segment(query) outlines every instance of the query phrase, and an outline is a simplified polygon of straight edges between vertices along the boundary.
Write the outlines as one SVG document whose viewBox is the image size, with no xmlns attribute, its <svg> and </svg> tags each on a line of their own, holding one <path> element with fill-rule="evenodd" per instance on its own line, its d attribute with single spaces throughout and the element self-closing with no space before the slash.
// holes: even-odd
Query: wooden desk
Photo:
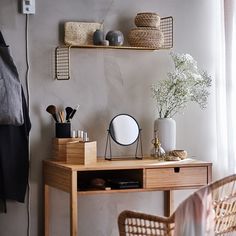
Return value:
<svg viewBox="0 0 236 236">
<path fill-rule="evenodd" d="M 164 191 L 165 195 L 165 216 L 169 215 L 172 211 L 173 207 L 173 201 L 172 190 L 194 188 L 198 188 L 211 182 L 212 170 L 212 165 L 211 163 L 188 159 L 182 161 L 162 162 L 151 159 L 145 160 L 132 160 L 110 161 L 102 160 L 92 165 L 75 165 L 62 163 L 50 160 L 43 161 L 44 193 L 44 224 L 45 236 L 49 236 L 50 213 L 49 194 L 49 187 L 53 187 L 68 192 L 70 195 L 70 236 L 78 236 L 78 219 L 77 196 L 81 194 L 93 194 L 129 192 L 158 191 Z M 83 190 L 83 184 L 90 179 L 97 178 L 107 178 L 118 177 L 116 176 L 134 179 L 139 181 L 141 185 L 138 189 L 109 190 L 89 191 Z"/>
</svg>

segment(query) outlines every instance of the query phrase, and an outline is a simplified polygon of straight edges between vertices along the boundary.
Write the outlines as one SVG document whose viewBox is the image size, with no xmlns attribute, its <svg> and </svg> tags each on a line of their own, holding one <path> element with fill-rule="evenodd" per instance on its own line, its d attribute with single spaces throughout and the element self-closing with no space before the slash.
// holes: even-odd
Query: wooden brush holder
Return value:
<svg viewBox="0 0 236 236">
<path fill-rule="evenodd" d="M 65 162 L 69 164 L 81 164 L 83 165 L 95 163 L 97 162 L 97 145 L 96 141 L 88 142 L 83 142 L 81 138 L 53 138 L 53 158 L 58 161 Z"/>
<path fill-rule="evenodd" d="M 53 145 L 52 154 L 53 158 L 59 161 L 66 161 L 66 153 L 67 155 L 66 148 L 66 144 L 69 142 L 78 141 L 82 141 L 82 139 L 80 138 L 53 138 L 52 141 L 52 147 Z"/>
<path fill-rule="evenodd" d="M 82 164 L 84 165 L 96 163 L 97 161 L 97 145 L 96 141 L 91 141 L 93 142 L 68 142 L 66 145 L 67 159 L 67 163 Z"/>
</svg>

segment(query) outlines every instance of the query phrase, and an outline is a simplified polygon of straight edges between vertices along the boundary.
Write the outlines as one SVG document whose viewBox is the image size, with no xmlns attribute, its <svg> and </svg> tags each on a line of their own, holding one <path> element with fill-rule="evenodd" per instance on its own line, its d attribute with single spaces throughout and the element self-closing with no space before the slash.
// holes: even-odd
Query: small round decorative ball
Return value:
<svg viewBox="0 0 236 236">
<path fill-rule="evenodd" d="M 122 32 L 121 31 L 117 31 L 117 30 L 115 31 L 109 31 L 106 35 L 106 41 L 107 39 L 109 41 L 109 45 L 112 46 L 119 46 L 123 45 L 124 41 L 124 37 Z"/>
<path fill-rule="evenodd" d="M 100 178 L 95 178 L 90 181 L 90 186 L 94 188 L 105 188 L 105 180 Z"/>
<path fill-rule="evenodd" d="M 101 45 L 105 46 L 109 46 L 109 41 L 107 40 L 103 40 L 101 43 Z"/>
</svg>

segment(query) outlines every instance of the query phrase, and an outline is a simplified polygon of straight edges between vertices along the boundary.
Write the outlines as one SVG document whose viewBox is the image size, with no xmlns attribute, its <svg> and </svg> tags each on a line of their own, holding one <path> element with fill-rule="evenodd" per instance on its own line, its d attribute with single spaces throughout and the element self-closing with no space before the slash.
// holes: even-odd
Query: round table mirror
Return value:
<svg viewBox="0 0 236 236">
<path fill-rule="evenodd" d="M 127 114 L 119 114 L 112 119 L 109 126 L 109 131 L 112 138 L 117 144 L 125 146 L 130 145 L 137 141 L 137 140 L 139 136 L 140 129 L 138 124 L 136 120 L 131 116 Z"/>
</svg>

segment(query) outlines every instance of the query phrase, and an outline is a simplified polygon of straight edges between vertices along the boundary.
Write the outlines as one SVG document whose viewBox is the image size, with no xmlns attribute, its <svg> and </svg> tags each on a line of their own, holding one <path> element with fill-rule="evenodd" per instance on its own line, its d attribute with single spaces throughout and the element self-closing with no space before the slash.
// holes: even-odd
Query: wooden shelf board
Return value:
<svg viewBox="0 0 236 236">
<path fill-rule="evenodd" d="M 102 49 L 118 49 L 135 50 L 146 50 L 151 51 L 165 49 L 171 49 L 169 48 L 153 48 L 143 47 L 139 47 L 123 46 L 110 46 L 94 45 L 88 45 L 74 46 L 70 46 L 69 44 L 69 47 L 74 48 L 86 48 L 95 49 L 93 48 Z"/>
<path fill-rule="evenodd" d="M 146 188 L 128 189 L 122 189 L 104 190 L 96 190 L 82 191 L 78 191 L 77 194 L 80 195 L 85 195 L 102 194 L 106 194 L 119 193 L 142 192 L 151 192 L 158 191 L 159 188 L 159 191 L 172 190 L 180 190 L 187 189 L 185 190 L 192 189 L 196 189 L 201 187 L 204 185 L 194 185 L 192 186 L 187 186 L 169 187 L 151 188 Z"/>
<path fill-rule="evenodd" d="M 148 189 L 140 188 L 136 188 L 134 189 L 121 189 L 105 190 L 100 190 L 84 191 L 79 191 L 77 192 L 79 196 L 80 195 L 85 195 L 100 194 L 118 193 L 134 192 L 146 192 L 147 190 Z"/>
</svg>

